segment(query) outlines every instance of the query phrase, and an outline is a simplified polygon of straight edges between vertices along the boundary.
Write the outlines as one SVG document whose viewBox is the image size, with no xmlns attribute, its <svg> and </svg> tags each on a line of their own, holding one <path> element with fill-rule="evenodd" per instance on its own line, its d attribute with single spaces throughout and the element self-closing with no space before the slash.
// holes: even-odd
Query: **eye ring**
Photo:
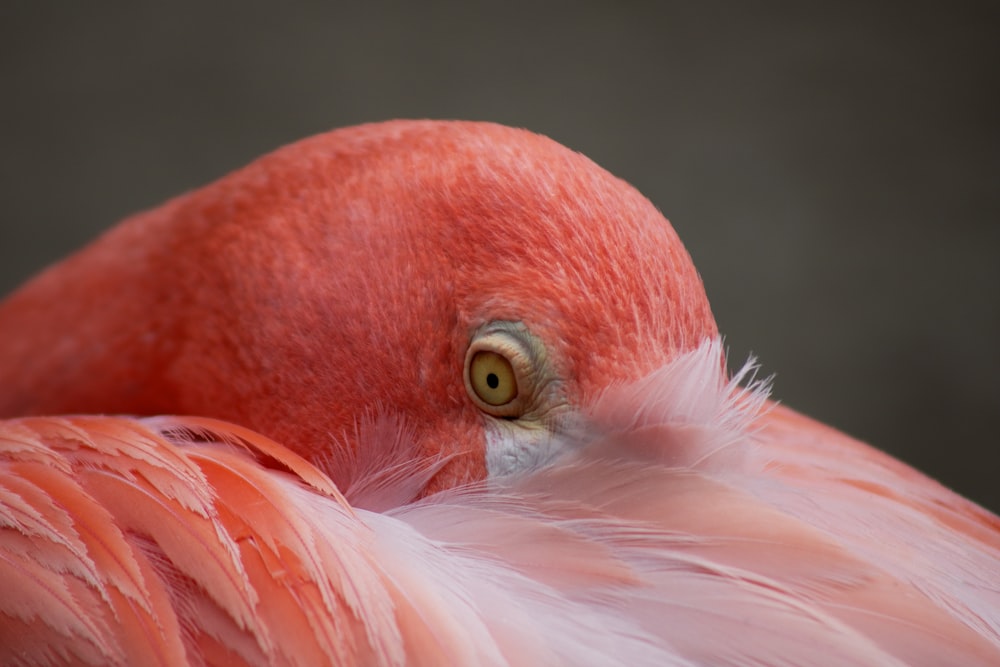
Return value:
<svg viewBox="0 0 1000 667">
<path fill-rule="evenodd" d="M 521 417 L 529 410 L 534 400 L 534 381 L 538 372 L 537 354 L 525 339 L 528 335 L 522 324 L 510 322 L 492 322 L 485 330 L 473 337 L 466 354 L 464 373 L 464 380 L 468 396 L 481 411 L 495 417 L 514 419 Z"/>
</svg>

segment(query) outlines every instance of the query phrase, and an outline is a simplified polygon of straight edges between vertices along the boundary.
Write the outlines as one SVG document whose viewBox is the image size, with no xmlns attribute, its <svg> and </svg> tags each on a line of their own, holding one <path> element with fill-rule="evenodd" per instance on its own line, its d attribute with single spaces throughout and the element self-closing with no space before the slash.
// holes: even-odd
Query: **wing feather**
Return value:
<svg viewBox="0 0 1000 667">
<path fill-rule="evenodd" d="M 1000 663 L 1000 523 L 997 518 L 875 450 L 766 401 L 766 385 L 742 389 L 722 376 L 721 347 L 716 341 L 633 386 L 611 390 L 565 430 L 561 458 L 535 470 L 412 501 L 439 460 L 406 462 L 406 424 L 392 416 L 372 418 L 369 438 L 390 440 L 373 462 L 344 460 L 344 482 L 362 507 L 352 507 L 325 473 L 279 445 L 246 429 L 205 419 L 40 418 L 0 422 L 0 660 L 3 664 L 492 665 L 793 665 L 994 665 Z"/>
</svg>

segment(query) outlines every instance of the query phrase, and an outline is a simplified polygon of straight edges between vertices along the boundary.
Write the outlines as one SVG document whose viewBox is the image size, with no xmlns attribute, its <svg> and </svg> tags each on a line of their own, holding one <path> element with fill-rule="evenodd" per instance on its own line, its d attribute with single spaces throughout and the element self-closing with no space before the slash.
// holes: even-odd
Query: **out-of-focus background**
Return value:
<svg viewBox="0 0 1000 667">
<path fill-rule="evenodd" d="M 872 0 L 861 4 L 705 2 L 305 3 L 3 3 L 0 15 L 0 293 L 126 215 L 209 181 L 284 143 L 337 126 L 397 117 L 488 119 L 541 132 L 580 151 L 638 187 L 672 220 L 701 270 L 735 363 L 753 351 L 776 378 L 775 394 L 785 402 L 899 456 L 994 510 L 1000 509 L 1000 38 L 1000 4 L 994 0 L 935 3 Z"/>
</svg>

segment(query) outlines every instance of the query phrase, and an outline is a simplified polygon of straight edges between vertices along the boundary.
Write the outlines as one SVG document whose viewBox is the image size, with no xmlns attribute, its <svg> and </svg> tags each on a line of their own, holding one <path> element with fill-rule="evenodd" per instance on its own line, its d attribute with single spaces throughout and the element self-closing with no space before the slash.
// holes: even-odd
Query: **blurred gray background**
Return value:
<svg viewBox="0 0 1000 667">
<path fill-rule="evenodd" d="M 735 363 L 753 351 L 776 377 L 775 394 L 785 402 L 891 452 L 994 510 L 1000 509 L 1000 89 L 1000 2 L 935 2 L 845 3 L 646 2 L 362 3 L 162 3 L 156 8 L 133 3 L 7 2 L 0 8 L 0 138 L 0 293 L 124 216 L 223 174 L 284 143 L 337 126 L 396 117 L 489 119 L 542 132 L 584 153 L 642 190 L 675 224 L 701 271 Z"/>
</svg>

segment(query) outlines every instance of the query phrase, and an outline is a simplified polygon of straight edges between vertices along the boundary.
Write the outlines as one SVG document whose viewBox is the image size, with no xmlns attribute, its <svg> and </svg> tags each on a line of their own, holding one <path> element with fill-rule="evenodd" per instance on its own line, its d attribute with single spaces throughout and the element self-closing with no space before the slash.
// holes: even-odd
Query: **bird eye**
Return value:
<svg viewBox="0 0 1000 667">
<path fill-rule="evenodd" d="M 544 351 L 539 342 L 534 339 L 523 324 L 516 322 L 494 321 L 485 325 L 474 335 L 466 353 L 465 366 L 465 385 L 469 396 L 478 408 L 491 416 L 510 419 L 519 419 L 538 407 L 537 384 L 543 368 Z"/>
<path fill-rule="evenodd" d="M 517 378 L 510 362 L 502 355 L 492 351 L 479 351 L 472 356 L 469 366 L 469 385 L 478 398 L 490 406 L 502 406 L 516 398 L 518 394 Z"/>
</svg>

